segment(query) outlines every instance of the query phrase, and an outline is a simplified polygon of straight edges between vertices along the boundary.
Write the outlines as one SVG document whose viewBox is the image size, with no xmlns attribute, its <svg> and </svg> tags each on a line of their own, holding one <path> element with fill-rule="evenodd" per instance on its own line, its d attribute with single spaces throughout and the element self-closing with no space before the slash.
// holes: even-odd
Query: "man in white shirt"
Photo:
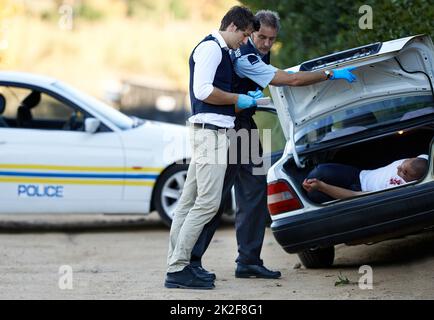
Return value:
<svg viewBox="0 0 434 320">
<path fill-rule="evenodd" d="M 228 139 L 225 130 L 234 127 L 235 113 L 235 103 L 240 110 L 256 106 L 256 101 L 253 97 L 243 94 L 234 93 L 233 82 L 235 75 L 228 49 L 237 49 L 241 44 L 245 44 L 255 26 L 255 18 L 251 11 L 245 7 L 235 6 L 223 17 L 219 31 L 215 31 L 203 39 L 193 51 L 189 59 L 190 71 L 190 97 L 193 115 L 189 119 L 191 127 L 190 136 L 193 153 L 183 191 L 176 208 L 171 226 L 165 287 L 170 288 L 213 289 L 215 278 L 190 265 L 191 251 L 205 224 L 211 220 L 217 212 L 220 204 L 227 162 Z"/>
<path fill-rule="evenodd" d="M 257 154 L 248 146 L 258 146 L 262 149 L 257 132 L 257 127 L 253 117 L 256 108 L 248 108 L 237 113 L 235 121 L 235 131 L 247 133 L 248 139 L 237 141 L 236 136 L 231 142 L 230 156 L 236 154 L 237 162 L 228 164 L 223 190 L 223 200 L 231 194 L 234 185 L 237 207 L 235 222 L 238 253 L 236 260 L 235 278 L 257 278 L 276 279 L 281 277 L 281 272 L 268 269 L 261 258 L 261 254 L 267 221 L 269 217 L 267 205 L 267 187 L 266 174 L 254 174 L 254 166 L 251 154 Z M 231 57 L 237 76 L 235 80 L 235 92 L 242 93 L 256 93 L 262 95 L 261 90 L 270 84 L 280 86 L 284 85 L 293 86 L 300 86 L 313 84 L 322 81 L 343 79 L 349 82 L 356 80 L 350 69 L 331 70 L 323 71 L 289 73 L 278 69 L 270 64 L 271 49 L 276 40 L 280 27 L 279 17 L 277 13 L 269 10 L 261 10 L 255 14 L 260 28 L 251 35 L 248 42 L 236 50 L 231 50 Z M 192 252 L 191 259 L 191 265 L 195 266 L 200 270 L 204 270 L 202 266 L 202 257 L 206 251 L 220 222 L 220 217 L 223 212 L 223 204 L 218 213 L 204 228 Z"/>
<path fill-rule="evenodd" d="M 426 174 L 428 167 L 428 155 L 421 155 L 415 158 L 404 159 L 398 160 L 386 166 L 373 170 L 363 170 L 350 166 L 332 163 L 328 164 L 321 164 L 314 169 L 303 182 L 303 187 L 308 193 L 309 198 L 314 201 L 320 203 L 335 199 L 343 199 L 356 196 L 361 195 L 367 192 L 374 192 L 399 186 L 422 178 Z"/>
</svg>

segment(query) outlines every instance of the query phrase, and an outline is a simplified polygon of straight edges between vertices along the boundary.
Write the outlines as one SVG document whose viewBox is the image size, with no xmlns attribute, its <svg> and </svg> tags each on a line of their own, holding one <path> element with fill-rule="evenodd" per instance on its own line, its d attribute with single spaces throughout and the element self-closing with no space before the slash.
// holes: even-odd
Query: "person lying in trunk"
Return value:
<svg viewBox="0 0 434 320">
<path fill-rule="evenodd" d="M 348 165 L 333 163 L 320 164 L 312 170 L 303 182 L 303 187 L 308 193 L 308 198 L 315 202 L 321 203 L 337 199 L 343 199 L 360 195 L 364 193 L 383 190 L 401 185 L 421 179 L 425 174 L 428 168 L 428 155 L 421 155 L 415 158 L 404 159 L 398 160 L 386 166 L 372 170 L 364 170 Z"/>
</svg>

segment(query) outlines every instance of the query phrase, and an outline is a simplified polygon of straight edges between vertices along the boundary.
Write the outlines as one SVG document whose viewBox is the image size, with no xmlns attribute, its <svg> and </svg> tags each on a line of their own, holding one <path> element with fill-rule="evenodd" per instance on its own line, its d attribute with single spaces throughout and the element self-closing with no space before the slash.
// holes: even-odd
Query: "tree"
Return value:
<svg viewBox="0 0 434 320">
<path fill-rule="evenodd" d="M 254 11 L 265 9 L 277 11 L 281 18 L 282 27 L 279 36 L 278 50 L 274 51 L 273 63 L 281 68 L 299 64 L 304 61 L 335 52 L 379 41 L 386 41 L 407 36 L 424 33 L 434 36 L 434 7 L 431 0 L 365 0 L 361 1 L 345 0 L 327 2 L 322 0 L 241 0 Z M 363 4 L 372 7 L 373 19 L 372 29 L 360 29 L 359 20 L 364 20 L 365 12 L 359 13 L 359 9 Z"/>
</svg>

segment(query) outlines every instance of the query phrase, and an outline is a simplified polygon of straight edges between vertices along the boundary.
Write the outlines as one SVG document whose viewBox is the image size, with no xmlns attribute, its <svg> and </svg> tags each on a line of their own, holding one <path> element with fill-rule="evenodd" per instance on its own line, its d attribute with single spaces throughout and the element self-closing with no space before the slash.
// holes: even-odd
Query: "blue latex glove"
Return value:
<svg viewBox="0 0 434 320">
<path fill-rule="evenodd" d="M 257 87 L 256 91 L 248 91 L 247 94 L 248 95 L 254 98 L 254 99 L 258 99 L 264 97 L 264 95 L 260 89 L 258 88 Z"/>
<path fill-rule="evenodd" d="M 243 109 L 254 107 L 256 106 L 256 100 L 252 97 L 248 95 L 243 94 L 239 94 L 238 98 L 237 103 L 238 108 Z"/>
<path fill-rule="evenodd" d="M 333 76 L 329 79 L 333 80 L 340 79 L 344 79 L 351 83 L 357 79 L 355 75 L 350 72 L 357 68 L 355 67 L 351 67 L 349 68 L 337 69 L 333 69 L 332 72 L 333 72 Z"/>
</svg>

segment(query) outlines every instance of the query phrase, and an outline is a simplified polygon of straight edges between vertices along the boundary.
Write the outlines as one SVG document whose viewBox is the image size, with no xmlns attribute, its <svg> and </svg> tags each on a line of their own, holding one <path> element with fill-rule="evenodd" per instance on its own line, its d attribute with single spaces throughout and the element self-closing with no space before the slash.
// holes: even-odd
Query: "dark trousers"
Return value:
<svg viewBox="0 0 434 320">
<path fill-rule="evenodd" d="M 266 175 L 253 175 L 253 169 L 255 165 L 252 160 L 249 153 L 249 163 L 242 164 L 241 147 L 240 139 L 236 144 L 237 160 L 237 164 L 229 164 L 226 171 L 222 196 L 222 204 L 217 214 L 204 228 L 192 252 L 191 259 L 191 264 L 200 266 L 202 257 L 209 245 L 215 232 L 219 225 L 223 211 L 223 205 L 230 195 L 232 187 L 235 186 L 235 198 L 237 205 L 235 220 L 236 235 L 238 247 L 238 256 L 236 260 L 237 263 L 262 265 L 263 263 L 260 257 L 266 226 L 268 216 L 267 199 L 267 188 Z M 249 130 L 249 138 L 251 138 L 250 130 L 257 128 L 252 118 L 250 117 L 246 119 L 237 119 L 235 129 L 245 129 Z M 230 152 L 235 152 L 231 148 L 236 145 L 231 140 Z M 262 150 L 258 151 L 262 155 Z"/>
<path fill-rule="evenodd" d="M 361 170 L 355 167 L 348 165 L 333 163 L 327 163 L 323 164 L 320 164 L 313 169 L 306 178 L 309 179 L 316 178 L 326 183 L 343 188 L 348 189 L 355 191 L 361 191 L 361 188 L 359 175 Z M 308 197 L 313 201 L 319 203 L 335 200 L 331 197 L 319 191 L 313 191 L 308 193 Z"/>
</svg>

